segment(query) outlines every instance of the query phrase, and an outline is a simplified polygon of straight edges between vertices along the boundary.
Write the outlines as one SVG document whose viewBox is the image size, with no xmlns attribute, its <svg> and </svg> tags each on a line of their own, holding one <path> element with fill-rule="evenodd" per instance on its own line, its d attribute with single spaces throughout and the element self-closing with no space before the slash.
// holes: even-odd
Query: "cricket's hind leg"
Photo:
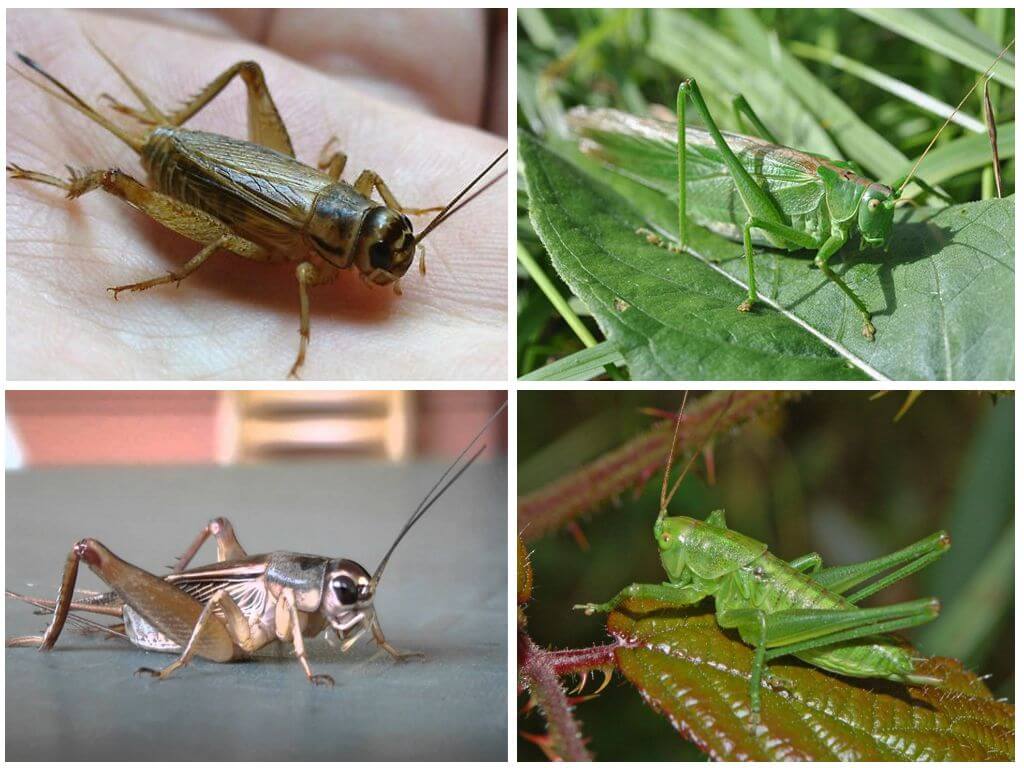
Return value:
<svg viewBox="0 0 1024 768">
<path fill-rule="evenodd" d="M 202 651 L 207 645 L 211 644 L 218 648 L 223 647 L 225 634 L 228 637 L 232 648 L 238 648 L 246 654 L 256 650 L 253 637 L 247 620 L 245 616 L 226 590 L 222 589 L 215 593 L 203 608 L 187 642 L 180 656 L 161 670 L 144 667 L 137 668 L 135 676 L 147 675 L 163 680 L 189 663 L 197 653 L 206 656 Z M 215 609 L 220 609 L 223 619 L 214 613 Z M 230 659 L 215 659 L 225 661 Z"/>
<path fill-rule="evenodd" d="M 192 117 L 215 98 L 235 76 L 240 76 L 247 90 L 248 140 L 295 158 L 295 153 L 285 124 L 270 94 L 262 68 L 255 61 L 242 61 L 231 66 L 194 96 L 189 99 L 183 107 L 170 115 L 167 120 L 170 125 L 179 126 Z"/>
<path fill-rule="evenodd" d="M 66 180 L 47 174 L 27 170 L 9 163 L 7 170 L 11 178 L 31 181 L 56 187 L 65 191 L 68 197 L 74 199 L 96 189 L 100 189 L 122 200 L 164 226 L 190 239 L 202 243 L 204 247 L 178 270 L 162 276 L 139 282 L 109 288 L 115 299 L 122 291 L 141 291 L 161 284 L 179 283 L 198 269 L 215 250 L 222 248 L 251 259 L 266 259 L 264 249 L 231 233 L 225 225 L 205 212 L 148 188 L 130 176 L 116 169 L 81 172 L 70 170 L 70 177 Z"/>
<path fill-rule="evenodd" d="M 176 563 L 171 572 L 179 573 L 185 570 L 206 539 L 212 535 L 217 545 L 217 562 L 246 558 L 247 554 L 238 541 L 231 523 L 225 517 L 219 517 L 211 520 L 201 531 L 185 553 L 176 559 Z"/>
</svg>

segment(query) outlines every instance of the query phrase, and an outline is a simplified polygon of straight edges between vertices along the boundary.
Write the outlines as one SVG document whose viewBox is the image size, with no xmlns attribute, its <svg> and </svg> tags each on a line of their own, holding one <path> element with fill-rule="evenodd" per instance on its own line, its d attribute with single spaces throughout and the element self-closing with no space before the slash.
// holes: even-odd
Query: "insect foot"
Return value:
<svg viewBox="0 0 1024 768">
<path fill-rule="evenodd" d="M 607 612 L 608 608 L 603 604 L 588 603 L 586 604 L 577 604 L 573 606 L 573 610 L 581 610 L 587 615 L 593 615 L 597 612 Z"/>
<path fill-rule="evenodd" d="M 145 667 L 140 667 L 133 672 L 133 676 L 138 677 L 146 676 L 153 677 L 160 679 L 164 679 L 161 671 Z"/>
<path fill-rule="evenodd" d="M 875 328 L 870 321 L 866 320 L 863 325 L 862 332 L 863 336 L 870 341 L 875 341 Z"/>
<path fill-rule="evenodd" d="M 737 307 L 738 311 L 743 312 L 750 312 L 753 307 L 753 303 L 750 299 L 746 299 Z"/>
<path fill-rule="evenodd" d="M 320 687 L 322 686 L 331 688 L 335 687 L 335 681 L 329 674 L 316 674 L 309 677 L 309 681 L 315 686 Z"/>
</svg>

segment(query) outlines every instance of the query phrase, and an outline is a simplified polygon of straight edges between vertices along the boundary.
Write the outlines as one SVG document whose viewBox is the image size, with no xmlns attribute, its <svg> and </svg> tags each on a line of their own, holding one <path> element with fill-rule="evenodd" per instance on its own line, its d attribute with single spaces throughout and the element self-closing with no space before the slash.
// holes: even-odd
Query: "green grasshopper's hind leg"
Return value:
<svg viewBox="0 0 1024 768">
<path fill-rule="evenodd" d="M 931 621 L 938 615 L 939 605 L 936 599 L 924 599 L 879 608 L 823 609 L 791 609 L 768 614 L 756 609 L 732 609 L 717 613 L 718 624 L 725 629 L 737 629 L 744 642 L 755 647 L 750 689 L 752 718 L 757 722 L 760 716 L 760 685 L 766 662 L 779 657 L 843 643 L 865 637 L 899 631 Z M 931 678 L 908 673 L 900 675 L 902 680 L 913 683 L 933 683 Z M 881 671 L 875 676 L 885 679 L 896 679 Z"/>
<path fill-rule="evenodd" d="M 743 95 L 738 95 L 733 99 L 732 104 L 738 123 L 742 125 L 742 118 L 746 117 L 760 137 L 769 142 L 775 144 L 780 144 L 777 138 L 770 130 L 760 119 Z"/>
<path fill-rule="evenodd" d="M 940 531 L 894 553 L 859 564 L 826 568 L 813 573 L 810 577 L 830 590 L 841 595 L 858 585 L 890 569 L 905 563 L 903 566 L 846 598 L 850 603 L 856 603 L 894 583 L 901 580 L 922 569 L 943 555 L 951 545 L 950 536 L 944 531 Z"/>
</svg>

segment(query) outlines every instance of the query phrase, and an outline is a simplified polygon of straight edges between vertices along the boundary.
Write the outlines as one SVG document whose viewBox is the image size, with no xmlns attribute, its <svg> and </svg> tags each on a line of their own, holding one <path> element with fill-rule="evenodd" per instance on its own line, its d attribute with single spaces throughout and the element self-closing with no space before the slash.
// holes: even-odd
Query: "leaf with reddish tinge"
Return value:
<svg viewBox="0 0 1024 768">
<path fill-rule="evenodd" d="M 847 678 L 822 671 L 786 656 L 768 663 L 768 680 L 763 682 L 761 724 L 753 724 L 749 715 L 749 681 L 753 650 L 717 625 L 710 604 L 693 609 L 681 609 L 651 600 L 628 600 L 609 618 L 608 629 L 623 645 L 615 651 L 620 671 L 636 686 L 649 706 L 668 717 L 674 728 L 716 760 L 1014 760 L 1014 710 L 1011 704 L 995 700 L 982 681 L 954 660 L 937 657 L 920 661 L 918 671 L 944 680 L 939 686 L 910 686 L 884 681 Z"/>
</svg>

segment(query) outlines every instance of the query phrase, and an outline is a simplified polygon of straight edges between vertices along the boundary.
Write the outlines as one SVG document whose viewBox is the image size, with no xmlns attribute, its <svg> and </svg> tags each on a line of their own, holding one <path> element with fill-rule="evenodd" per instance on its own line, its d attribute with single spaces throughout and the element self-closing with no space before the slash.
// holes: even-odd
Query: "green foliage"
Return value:
<svg viewBox="0 0 1024 768">
<path fill-rule="evenodd" d="M 732 113 L 731 97 L 742 93 L 781 141 L 796 148 L 859 162 L 875 178 L 888 182 L 909 168 L 943 121 L 907 91 L 899 96 L 855 75 L 866 68 L 835 69 L 826 64 L 830 50 L 944 103 L 956 105 L 1002 46 L 992 37 L 1008 36 L 1014 14 L 977 13 L 978 27 L 964 13 L 927 10 L 853 13 L 837 9 L 661 11 L 533 11 L 519 42 L 519 120 L 540 142 L 521 141 L 524 162 L 532 148 L 534 163 L 549 163 L 552 151 L 589 172 L 570 203 L 564 199 L 573 169 L 563 166 L 542 192 L 558 193 L 557 199 L 531 200 L 529 212 L 521 194 L 520 237 L 553 284 L 583 300 L 573 311 L 599 340 L 601 332 L 621 353 L 632 378 L 805 378 L 998 379 L 1012 371 L 1013 251 L 1013 199 L 946 211 L 933 196 L 930 208 L 899 213 L 891 252 L 856 252 L 856 241 L 838 254 L 833 264 L 876 314 L 878 336 L 874 346 L 859 338 L 859 321 L 849 302 L 810 265 L 810 254 L 767 251 L 756 256 L 761 292 L 777 298 L 778 309 L 762 307 L 755 318 L 728 317 L 728 305 L 746 279 L 738 244 L 696 230 L 696 249 L 705 261 L 681 266 L 632 234 L 641 225 L 673 234 L 675 194 L 662 178 L 628 186 L 580 160 L 566 138 L 564 113 L 572 105 L 609 106 L 644 115 L 650 103 L 672 104 L 681 77 L 696 76 L 722 128 L 750 132 Z M 990 198 L 992 187 L 988 137 L 948 128 L 917 172 L 962 203 Z M 520 373 L 548 379 L 543 363 L 578 351 L 581 342 L 538 296 L 536 284 L 524 275 L 520 283 Z M 1012 69 L 1012 54 L 997 66 L 993 92 L 1005 194 L 1013 190 L 1013 89 L 1001 84 Z M 637 304 L 622 295 L 641 287 L 655 291 Z M 822 55 L 809 64 L 798 59 L 795 52 L 812 47 Z M 541 173 L 526 163 L 520 192 Z M 963 109 L 980 118 L 980 92 Z M 581 377 L 599 372 L 592 366 L 572 366 L 569 371 Z M 624 323 L 621 307 L 627 305 L 643 318 Z M 598 203 L 612 206 L 597 223 L 594 217 Z M 595 261 L 610 254 L 617 263 L 603 269 Z M 916 42 L 925 28 L 935 32 L 930 41 Z M 587 228 L 569 214 L 587 217 Z M 550 374 L 564 379 L 565 367 Z M 626 207 L 612 191 L 628 197 Z M 565 241 L 560 254 L 551 243 Z M 611 231 L 617 217 L 622 231 Z"/>
<path fill-rule="evenodd" d="M 685 738 L 696 743 L 715 760 L 975 761 L 980 760 L 1014 760 L 1014 715 L 1012 705 L 996 700 L 981 681 L 950 658 L 932 658 L 919 665 L 917 672 L 944 680 L 939 686 L 905 686 L 884 681 L 843 678 L 783 657 L 768 664 L 772 679 L 762 684 L 762 723 L 756 727 L 749 720 L 749 676 L 754 654 L 751 648 L 719 628 L 711 609 L 681 609 L 653 601 L 630 600 L 609 618 L 608 629 L 625 646 L 616 652 L 619 668 L 654 710 L 661 712 Z"/>
</svg>

